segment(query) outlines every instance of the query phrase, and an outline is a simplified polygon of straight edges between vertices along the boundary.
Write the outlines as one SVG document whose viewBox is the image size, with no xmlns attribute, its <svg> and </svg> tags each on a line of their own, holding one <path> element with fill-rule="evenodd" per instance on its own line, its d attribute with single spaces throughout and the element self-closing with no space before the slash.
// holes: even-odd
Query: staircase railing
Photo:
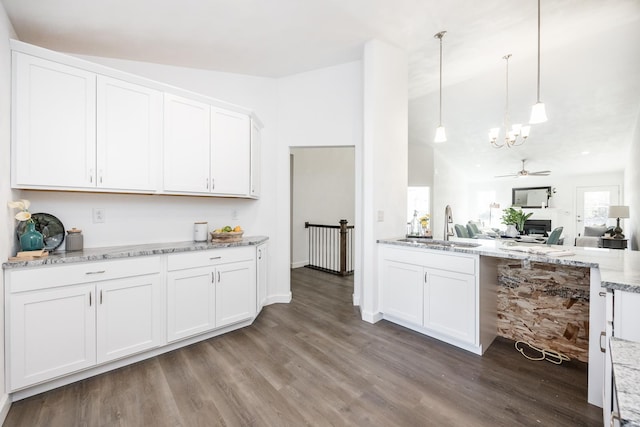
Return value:
<svg viewBox="0 0 640 427">
<path fill-rule="evenodd" d="M 310 224 L 309 222 L 305 222 L 305 227 L 308 231 L 308 263 L 306 267 L 344 276 L 353 274 L 353 225 L 347 225 L 348 220 L 340 220 L 339 225 Z"/>
</svg>

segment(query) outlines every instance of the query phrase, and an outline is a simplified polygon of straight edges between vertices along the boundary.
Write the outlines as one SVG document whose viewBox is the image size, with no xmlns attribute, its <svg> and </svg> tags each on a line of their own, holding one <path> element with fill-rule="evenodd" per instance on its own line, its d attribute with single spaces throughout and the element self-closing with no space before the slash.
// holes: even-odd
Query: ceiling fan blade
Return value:
<svg viewBox="0 0 640 427">
<path fill-rule="evenodd" d="M 509 175 L 493 176 L 497 178 L 504 177 L 516 177 L 520 175 L 518 174 L 509 174 Z"/>
<path fill-rule="evenodd" d="M 546 176 L 550 175 L 551 171 L 547 170 L 548 171 L 543 171 L 529 172 L 529 175 L 538 176 Z"/>
</svg>

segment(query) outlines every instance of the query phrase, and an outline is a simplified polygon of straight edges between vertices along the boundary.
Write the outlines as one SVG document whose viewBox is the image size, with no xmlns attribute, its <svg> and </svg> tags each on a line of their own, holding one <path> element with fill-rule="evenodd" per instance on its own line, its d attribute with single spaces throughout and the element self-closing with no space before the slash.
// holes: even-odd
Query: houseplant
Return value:
<svg viewBox="0 0 640 427">
<path fill-rule="evenodd" d="M 515 209 L 514 207 L 510 207 L 503 210 L 502 223 L 508 226 L 514 226 L 520 234 L 524 231 L 524 225 L 527 219 L 533 215 L 533 213 L 526 214 L 520 209 Z"/>
</svg>

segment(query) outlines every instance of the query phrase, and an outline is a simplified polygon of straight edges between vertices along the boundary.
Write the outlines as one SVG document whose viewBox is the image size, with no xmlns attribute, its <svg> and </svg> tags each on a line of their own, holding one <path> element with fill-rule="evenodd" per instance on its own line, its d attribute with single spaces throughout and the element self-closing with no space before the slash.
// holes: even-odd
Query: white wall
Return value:
<svg viewBox="0 0 640 427">
<path fill-rule="evenodd" d="M 444 212 L 447 205 L 451 207 L 454 224 L 448 224 L 449 229 L 453 232 L 453 225 L 457 223 L 466 223 L 469 216 L 469 208 L 470 194 L 468 189 L 469 181 L 464 173 L 451 164 L 449 160 L 436 149 L 434 152 L 434 177 L 432 197 L 432 234 L 435 239 L 444 239 Z"/>
<path fill-rule="evenodd" d="M 362 143 L 362 63 L 358 61 L 278 79 L 278 127 L 279 131 L 278 144 L 275 148 L 276 162 L 265 166 L 276 177 L 278 215 L 276 219 L 276 234 L 282 237 L 271 251 L 272 256 L 276 257 L 277 279 L 282 289 L 290 289 L 290 207 L 290 147 L 311 147 L 350 146 L 355 147 L 356 165 L 356 187 L 358 183 L 358 152 Z M 357 213 L 354 223 L 359 224 Z M 358 194 L 356 189 L 356 207 Z M 359 232 L 356 226 L 356 237 Z"/>
<path fill-rule="evenodd" d="M 639 116 L 636 125 L 630 149 L 627 158 L 627 162 L 625 170 L 625 195 L 624 204 L 629 206 L 630 216 L 632 218 L 623 221 L 624 225 L 621 226 L 626 237 L 629 238 L 629 247 L 633 250 L 640 250 L 640 114 Z"/>
<path fill-rule="evenodd" d="M 373 40 L 366 43 L 364 54 L 364 142 L 362 148 L 362 212 L 357 212 L 357 221 L 363 227 L 362 242 L 356 241 L 356 248 L 361 243 L 361 269 L 356 268 L 356 274 L 360 273 L 362 286 L 361 303 L 361 313 L 363 320 L 374 322 L 380 319 L 379 294 L 377 267 L 377 239 L 400 236 L 406 233 L 407 183 L 408 173 L 408 68 L 406 52 L 380 41 Z M 356 158 L 360 154 L 356 151 Z"/>
<path fill-rule="evenodd" d="M 0 225 L 1 235 L 0 248 L 0 261 L 4 262 L 8 257 L 14 255 L 16 250 L 15 230 L 16 224 L 13 215 L 17 212 L 7 207 L 7 201 L 19 199 L 19 192 L 10 190 L 10 125 L 11 64 L 10 49 L 8 40 L 15 37 L 15 33 L 7 17 L 4 7 L 0 3 L 0 93 L 4 94 L 0 98 L 0 172 Z M 0 362 L 0 414 L 0 425 L 4 419 L 9 408 L 8 396 L 5 391 L 4 358 L 4 285 L 3 276 L 0 274 L 0 305 L 2 313 L 0 317 Z"/>
<path fill-rule="evenodd" d="M 428 186 L 433 188 L 434 176 L 434 151 L 432 147 L 426 144 L 413 144 L 409 143 L 408 150 L 408 186 Z"/>
<path fill-rule="evenodd" d="M 317 224 L 338 225 L 341 219 L 346 219 L 350 225 L 354 225 L 355 205 L 355 153 L 353 147 L 291 148 L 293 157 L 292 208 L 292 257 L 291 264 L 293 268 L 301 267 L 308 264 L 308 233 L 304 226 L 306 221 Z"/>
</svg>

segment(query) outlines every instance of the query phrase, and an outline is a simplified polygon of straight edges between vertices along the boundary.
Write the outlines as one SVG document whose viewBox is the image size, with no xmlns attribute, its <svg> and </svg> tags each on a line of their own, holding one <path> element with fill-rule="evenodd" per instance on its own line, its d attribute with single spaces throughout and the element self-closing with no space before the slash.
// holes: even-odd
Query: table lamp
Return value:
<svg viewBox="0 0 640 427">
<path fill-rule="evenodd" d="M 624 239 L 624 234 L 622 234 L 622 230 L 620 226 L 620 218 L 629 218 L 629 206 L 609 206 L 609 218 L 617 218 L 617 226 L 613 229 L 614 234 L 612 237 L 615 239 Z"/>
</svg>

